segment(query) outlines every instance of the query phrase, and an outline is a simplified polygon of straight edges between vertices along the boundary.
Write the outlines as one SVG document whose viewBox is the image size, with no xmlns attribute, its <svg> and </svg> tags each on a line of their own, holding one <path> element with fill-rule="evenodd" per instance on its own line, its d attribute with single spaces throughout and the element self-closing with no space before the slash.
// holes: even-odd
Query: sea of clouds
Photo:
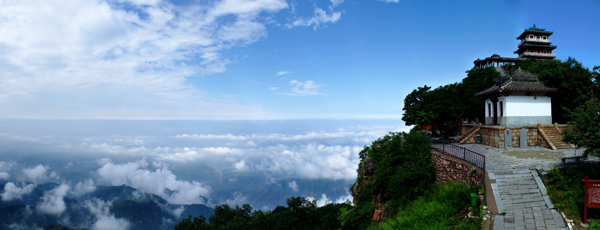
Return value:
<svg viewBox="0 0 600 230">
<path fill-rule="evenodd" d="M 8 181 L 1 196 L 3 201 L 18 199 L 32 191 L 39 184 L 51 181 L 60 185 L 43 195 L 41 203 L 36 206 L 37 211 L 57 215 L 65 210 L 64 196 L 79 197 L 94 190 L 99 185 L 109 185 L 114 186 L 127 185 L 143 192 L 155 194 L 174 205 L 201 204 L 212 206 L 226 203 L 232 205 L 251 204 L 241 188 L 223 195 L 214 189 L 220 184 L 237 183 L 251 175 L 255 178 L 263 178 L 254 183 L 263 184 L 276 183 L 281 180 L 287 181 L 280 188 L 318 201 L 319 206 L 334 202 L 343 202 L 352 198 L 347 191 L 337 197 L 329 197 L 325 194 L 305 194 L 306 181 L 317 180 L 344 181 L 350 186 L 356 178 L 356 171 L 360 160 L 357 154 L 368 144 L 391 131 L 405 131 L 409 129 L 395 121 L 379 122 L 387 125 L 357 125 L 353 122 L 333 125 L 320 129 L 317 121 L 312 125 L 297 124 L 293 121 L 266 122 L 252 134 L 235 129 L 227 130 L 197 128 L 198 133 L 186 128 L 172 128 L 165 132 L 163 127 L 174 127 L 169 125 L 156 125 L 155 131 L 146 124 L 139 131 L 144 133 L 121 135 L 116 128 L 129 125 L 121 123 L 108 125 L 102 129 L 90 124 L 77 124 L 80 128 L 88 130 L 69 133 L 52 134 L 52 120 L 28 130 L 11 129 L 8 125 L 0 134 L 0 160 L 0 179 Z M 86 207 L 97 217 L 98 223 L 120 221 L 106 211 L 110 204 L 90 200 Z M 253 126 L 254 122 L 240 123 L 231 122 L 233 127 Z M 129 124 L 131 129 L 136 129 L 136 125 Z M 267 132 L 277 129 L 281 132 Z M 274 128 L 287 126 L 292 128 Z"/>
</svg>

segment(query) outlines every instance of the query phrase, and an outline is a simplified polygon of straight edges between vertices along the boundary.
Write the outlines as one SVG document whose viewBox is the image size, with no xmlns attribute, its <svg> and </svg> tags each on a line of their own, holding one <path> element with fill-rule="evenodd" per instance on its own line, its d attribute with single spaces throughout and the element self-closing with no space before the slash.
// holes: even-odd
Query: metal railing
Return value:
<svg viewBox="0 0 600 230">
<path fill-rule="evenodd" d="M 441 141 L 440 140 L 438 144 L 434 143 L 433 147 L 440 151 L 442 153 L 450 155 L 466 161 L 475 165 L 480 168 L 485 172 L 485 156 L 481 154 L 465 148 L 452 144 Z"/>
<path fill-rule="evenodd" d="M 442 153 L 453 156 L 471 163 L 475 165 L 483 170 L 483 174 L 481 184 L 482 182 L 484 193 L 484 199 L 487 199 L 487 190 L 485 176 L 485 155 L 483 155 L 465 148 L 452 144 L 444 142 L 440 140 L 439 143 L 434 143 L 431 145 Z"/>
</svg>

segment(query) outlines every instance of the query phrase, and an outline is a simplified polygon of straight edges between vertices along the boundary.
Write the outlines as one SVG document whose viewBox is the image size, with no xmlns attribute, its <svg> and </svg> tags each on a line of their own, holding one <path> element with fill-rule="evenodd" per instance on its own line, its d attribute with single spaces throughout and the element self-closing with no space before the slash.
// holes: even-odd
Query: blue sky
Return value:
<svg viewBox="0 0 600 230">
<path fill-rule="evenodd" d="M 413 89 L 424 84 L 437 86 L 460 81 L 475 59 L 488 57 L 495 53 L 512 58 L 519 42 L 515 38 L 525 29 L 533 25 L 556 32 L 551 38 L 558 47 L 554 52 L 560 60 L 572 56 L 589 68 L 600 64 L 600 46 L 597 42 L 600 32 L 600 3 L 596 1 L 579 1 L 575 3 L 563 1 L 511 1 L 483 2 L 340 0 L 329 1 L 241 0 L 203 1 L 120 0 L 116 1 L 32 1 L 2 2 L 0 10 L 0 96 L 0 118 L 73 119 L 211 119 L 397 119 L 401 117 L 404 97 Z"/>
</svg>

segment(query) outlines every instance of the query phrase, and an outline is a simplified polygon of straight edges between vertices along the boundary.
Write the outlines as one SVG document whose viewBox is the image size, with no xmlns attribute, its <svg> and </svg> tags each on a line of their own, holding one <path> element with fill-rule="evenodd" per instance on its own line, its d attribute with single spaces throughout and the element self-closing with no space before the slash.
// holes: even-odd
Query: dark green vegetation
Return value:
<svg viewBox="0 0 600 230">
<path fill-rule="evenodd" d="M 467 77 L 460 82 L 441 86 L 432 90 L 430 86 L 419 87 L 406 96 L 404 100 L 404 114 L 402 118 L 407 126 L 416 124 L 424 126 L 437 124 L 443 133 L 450 131 L 455 123 L 461 118 L 474 119 L 478 117 L 480 121 L 484 121 L 484 98 L 476 98 L 475 94 L 494 85 L 493 79 L 500 76 L 493 66 L 487 68 L 467 71 Z M 539 74 L 539 79 L 547 86 L 556 88 L 560 91 L 552 95 L 552 114 L 553 122 L 564 124 L 570 120 L 569 114 L 563 108 L 571 111 L 600 93 L 600 66 L 596 66 L 591 70 L 585 67 L 570 56 L 567 60 L 519 60 L 514 65 L 502 66 L 503 69 L 513 70 L 519 67 L 529 72 Z"/>
<path fill-rule="evenodd" d="M 386 220 L 380 225 L 375 225 L 368 228 L 373 230 L 380 229 L 384 230 L 399 229 L 413 230 L 430 229 L 453 229 L 460 230 L 481 229 L 482 225 L 482 213 L 479 209 L 474 212 L 479 214 L 480 219 L 476 220 L 469 218 L 465 219 L 466 212 L 456 215 L 462 210 L 467 210 L 470 203 L 470 187 L 463 183 L 450 183 L 445 185 L 435 186 L 423 196 L 419 197 L 415 201 L 408 203 L 405 208 L 401 209 L 395 217 Z"/>
<path fill-rule="evenodd" d="M 600 103 L 597 98 L 593 97 L 572 111 L 566 110 L 566 113 L 570 115 L 571 121 L 568 122 L 570 128 L 561 133 L 564 141 L 571 143 L 579 147 L 586 148 L 584 155 L 592 154 L 590 155 L 600 156 Z"/>
<path fill-rule="evenodd" d="M 205 229 L 218 230 L 232 230 L 255 229 L 259 230 L 284 229 L 313 229 L 317 230 L 324 229 L 340 229 L 340 223 L 337 218 L 340 213 L 340 209 L 352 207 L 350 204 L 330 204 L 317 208 L 315 200 L 311 201 L 301 197 L 292 197 L 287 199 L 287 207 L 279 206 L 273 211 L 252 210 L 249 204 L 245 204 L 241 207 L 237 206 L 233 208 L 226 204 L 216 207 L 213 215 L 209 217 L 208 221 L 204 216 L 190 217 L 183 220 L 175 226 L 175 230 L 201 230 Z"/>
<path fill-rule="evenodd" d="M 592 71 L 584 66 L 573 58 L 570 57 L 565 60 L 546 60 L 542 61 L 529 59 L 517 61 L 514 66 L 509 66 L 509 70 L 512 69 L 521 68 L 532 73 L 539 73 L 539 79 L 547 86 L 559 89 L 559 93 L 552 95 L 552 114 L 553 122 L 557 122 L 561 124 L 567 123 L 570 119 L 569 113 L 562 108 L 567 108 L 570 112 L 580 105 L 591 99 L 600 92 L 600 86 L 598 81 L 600 77 L 600 66 L 595 66 Z"/>
<path fill-rule="evenodd" d="M 549 171 L 547 179 L 549 183 L 547 187 L 549 195 L 553 204 L 567 215 L 569 219 L 573 219 L 576 223 L 577 227 L 582 220 L 584 213 L 584 189 L 585 185 L 582 181 L 587 175 L 589 179 L 600 179 L 600 165 L 598 164 L 592 166 L 578 165 L 569 166 L 564 169 L 560 169 L 556 167 Z M 588 208 L 588 219 L 600 219 L 600 209 Z M 600 223 L 596 223 L 597 226 Z"/>
<path fill-rule="evenodd" d="M 436 186 L 435 181 L 434 169 L 430 160 L 431 139 L 425 134 L 414 129 L 409 133 L 391 133 L 378 141 L 374 141 L 370 147 L 366 147 L 360 154 L 361 161 L 358 172 L 359 176 L 355 186 L 363 186 L 359 193 L 355 195 L 356 203 L 355 207 L 343 210 L 340 218 L 342 222 L 342 229 L 358 229 L 377 228 L 372 219 L 375 209 L 375 200 L 373 195 L 380 193 L 385 197 L 385 209 L 389 216 L 383 216 L 387 219 L 381 227 L 385 229 L 404 229 L 408 226 L 412 226 L 416 229 L 426 229 L 430 228 L 451 229 L 459 221 L 451 216 L 468 207 L 470 199 L 469 193 L 478 189 L 467 185 L 458 183 L 445 186 Z M 363 181 L 363 164 L 371 164 L 365 161 L 368 158 L 372 158 L 372 165 L 370 170 L 374 172 L 372 181 Z M 464 222 L 460 224 L 462 229 L 477 229 L 481 227 L 481 222 L 475 223 Z"/>
<path fill-rule="evenodd" d="M 416 124 L 424 126 L 431 125 L 438 125 L 443 134 L 451 131 L 453 124 L 459 123 L 459 118 L 465 118 L 474 119 L 478 116 L 481 121 L 484 117 L 484 112 L 483 107 L 485 100 L 484 98 L 476 98 L 474 94 L 495 85 L 493 79 L 499 76 L 497 71 L 492 66 L 488 68 L 468 71 L 467 77 L 463 79 L 461 83 L 454 83 L 438 87 L 432 90 L 430 86 L 419 87 L 406 96 L 404 100 L 404 114 L 402 118 L 406 125 L 412 125 Z"/>
<path fill-rule="evenodd" d="M 42 227 L 44 229 L 79 229 L 83 227 L 90 228 L 96 220 L 96 215 L 90 211 L 89 206 L 91 204 L 98 208 L 98 204 L 103 202 L 110 207 L 106 215 L 112 215 L 118 219 L 124 219 L 131 223 L 130 229 L 172 229 L 174 225 L 183 218 L 176 216 L 173 210 L 184 208 L 180 216 L 184 217 L 190 215 L 212 215 L 213 209 L 200 204 L 188 205 L 172 205 L 156 195 L 140 192 L 133 188 L 126 186 L 98 186 L 95 191 L 79 197 L 63 197 L 67 209 L 58 215 L 46 214 L 39 211 L 36 207 L 41 201 L 45 193 L 60 185 L 52 183 L 44 183 L 36 186 L 31 193 L 23 196 L 21 200 L 0 201 L 0 229 L 11 228 L 10 225 L 18 226 L 27 229 Z M 0 194 L 4 192 L 4 188 L 7 181 L 0 181 Z M 68 220 L 68 224 L 64 224 L 64 220 Z"/>
</svg>

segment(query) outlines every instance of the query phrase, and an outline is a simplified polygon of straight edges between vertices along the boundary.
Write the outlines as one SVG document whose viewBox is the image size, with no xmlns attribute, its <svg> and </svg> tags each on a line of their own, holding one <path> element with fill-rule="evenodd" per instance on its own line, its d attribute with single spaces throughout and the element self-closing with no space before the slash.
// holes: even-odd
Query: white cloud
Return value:
<svg viewBox="0 0 600 230">
<path fill-rule="evenodd" d="M 64 197 L 65 197 L 70 187 L 65 184 L 61 184 L 61 185 L 49 191 L 45 192 L 41 203 L 37 205 L 37 210 L 43 213 L 55 215 L 59 215 L 66 210 L 66 206 L 64 201 Z"/>
<path fill-rule="evenodd" d="M 125 219 L 119 218 L 115 218 L 115 216 L 109 213 L 110 207 L 112 203 L 102 201 L 102 200 L 95 199 L 93 200 L 87 200 L 84 204 L 86 208 L 88 208 L 91 214 L 95 215 L 96 219 L 91 229 L 98 230 L 103 230 L 107 229 L 118 230 L 124 230 L 129 229 L 131 224 Z"/>
<path fill-rule="evenodd" d="M 286 24 L 287 29 L 288 28 L 292 28 L 298 26 L 309 26 L 313 25 L 313 29 L 316 30 L 319 25 L 326 23 L 334 23 L 338 21 L 341 17 L 341 12 L 334 12 L 332 8 L 329 9 L 333 12 L 329 15 L 328 16 L 327 12 L 322 9 L 318 7 L 315 7 L 313 17 L 312 17 L 308 19 L 297 19 L 290 24 Z"/>
<path fill-rule="evenodd" d="M 276 75 L 280 76 L 278 75 L 284 75 L 292 73 L 288 71 L 279 71 L 279 73 L 278 71 Z"/>
<path fill-rule="evenodd" d="M 4 180 L 8 180 L 10 178 L 10 174 L 6 172 L 0 172 L 0 179 Z"/>
<path fill-rule="evenodd" d="M 280 88 L 278 87 L 268 87 L 270 91 L 271 90 L 276 90 Z"/>
<path fill-rule="evenodd" d="M 107 163 L 102 166 L 97 172 L 101 179 L 115 186 L 124 184 L 145 192 L 153 193 L 173 204 L 203 204 L 205 203 L 202 197 L 208 197 L 211 192 L 211 188 L 196 181 L 191 182 L 178 180 L 176 176 L 166 167 L 153 171 L 145 169 L 148 165 L 144 160 L 136 162 L 132 162 L 125 164 L 119 164 Z M 168 189 L 173 192 L 169 194 L 165 190 Z"/>
<path fill-rule="evenodd" d="M 5 171 L 7 171 L 11 169 L 16 163 L 12 161 L 0 161 L 0 172 Z"/>
<path fill-rule="evenodd" d="M 223 72 L 232 61 L 220 54 L 223 50 L 252 43 L 266 36 L 265 18 L 270 16 L 263 13 L 274 13 L 288 7 L 286 0 L 225 0 L 183 7 L 159 0 L 146 1 L 138 0 L 121 2 L 130 3 L 135 12 L 111 1 L 48 0 L 41 4 L 36 1 L 5 1 L 0 9 L 2 24 L 0 31 L 0 64 L 3 70 L 0 74 L 0 101 L 4 109 L 0 111 L 0 118 L 114 118 L 137 119 L 236 119 L 265 114 L 260 106 L 208 100 L 204 98 L 205 92 L 187 83 L 185 78 Z"/>
<path fill-rule="evenodd" d="M 49 168 L 48 166 L 44 166 L 40 164 L 39 165 L 35 167 L 22 169 L 22 171 L 28 179 L 33 180 L 31 181 L 37 182 L 45 180 L 49 178 L 59 179 L 59 175 L 55 172 L 50 172 L 50 176 L 46 176 L 46 174 Z"/>
<path fill-rule="evenodd" d="M 351 195 L 343 196 L 340 197 L 334 202 L 327 197 L 326 194 L 322 194 L 321 198 L 317 200 L 317 206 L 320 207 L 324 206 L 328 204 L 335 203 L 344 203 L 348 200 L 350 200 L 350 202 L 353 198 Z M 307 197 L 308 200 L 316 200 L 315 198 L 311 197 Z"/>
<path fill-rule="evenodd" d="M 97 188 L 96 187 L 91 179 L 86 179 L 85 181 L 77 183 L 75 187 L 71 192 L 74 196 L 80 196 L 93 191 Z"/>
<path fill-rule="evenodd" d="M 242 193 L 238 191 L 237 191 L 233 193 L 234 197 L 233 199 L 227 199 L 225 203 L 226 203 L 230 206 L 231 206 L 235 207 L 236 205 L 241 206 L 248 203 L 247 197 L 242 195 Z"/>
<path fill-rule="evenodd" d="M 292 191 L 297 192 L 299 191 L 298 188 L 297 182 L 295 180 L 293 181 L 288 183 L 288 187 L 292 189 Z"/>
<path fill-rule="evenodd" d="M 389 3 L 393 3 L 391 2 L 396 3 L 397 3 L 400 1 L 398 0 L 377 0 L 380 1 Z"/>
<path fill-rule="evenodd" d="M 26 185 L 22 182 L 20 187 L 15 184 L 12 182 L 8 182 L 4 187 L 4 191 L 1 195 L 2 199 L 2 201 L 9 201 L 17 199 L 22 199 L 22 196 L 30 194 L 37 185 L 38 184 L 30 184 Z"/>
<path fill-rule="evenodd" d="M 333 8 L 334 7 L 335 7 L 340 4 L 344 2 L 344 0 L 331 0 Z"/>
<path fill-rule="evenodd" d="M 236 171 L 243 172 L 249 171 L 249 168 L 247 164 L 246 166 L 245 160 L 241 160 L 240 162 L 234 164 L 234 167 Z"/>
<path fill-rule="evenodd" d="M 324 95 L 323 93 L 319 92 L 318 93 L 318 89 L 322 86 L 321 85 L 317 85 L 314 81 L 307 80 L 309 81 L 302 82 L 295 80 L 293 80 L 289 82 L 292 86 L 292 93 L 285 93 L 283 94 L 290 95 Z"/>
</svg>

